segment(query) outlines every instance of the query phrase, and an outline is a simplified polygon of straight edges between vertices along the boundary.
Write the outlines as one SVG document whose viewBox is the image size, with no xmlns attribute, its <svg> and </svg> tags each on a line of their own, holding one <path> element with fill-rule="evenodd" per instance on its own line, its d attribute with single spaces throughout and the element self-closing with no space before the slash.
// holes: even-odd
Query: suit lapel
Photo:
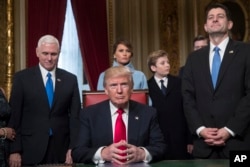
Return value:
<svg viewBox="0 0 250 167">
<path fill-rule="evenodd" d="M 43 80 L 41 72 L 39 66 L 36 66 L 34 72 L 34 77 L 33 77 L 35 82 L 33 83 L 35 83 L 39 86 L 37 86 L 38 90 L 38 94 L 41 95 L 42 100 L 43 98 L 44 104 L 47 104 L 48 108 L 50 108 L 47 95 L 46 92 L 45 86 Z"/>
<path fill-rule="evenodd" d="M 166 96 L 167 96 L 174 86 L 174 85 L 173 81 L 172 76 L 169 75 L 168 78 L 167 88 L 166 92 Z"/>
<path fill-rule="evenodd" d="M 205 49 L 201 49 L 198 51 L 201 51 L 201 54 L 197 56 L 200 56 L 200 61 L 199 61 L 201 66 L 200 67 L 200 71 L 201 69 L 204 74 L 203 77 L 204 75 L 204 77 L 207 81 L 208 85 L 212 91 L 214 89 L 213 86 L 211 74 L 210 70 L 209 61 L 209 54 L 210 44 L 209 46 L 204 48 Z"/>
<path fill-rule="evenodd" d="M 156 94 L 160 95 L 164 97 L 164 96 L 159 87 L 155 79 L 154 80 L 154 76 L 152 77 L 150 78 L 152 79 L 150 79 L 148 84 L 152 86 L 150 86 L 152 89 L 151 93 L 152 92 L 158 92 Z"/>
<path fill-rule="evenodd" d="M 139 134 L 140 122 L 141 122 L 140 120 L 140 116 L 139 112 L 135 109 L 135 104 L 130 101 L 129 107 L 129 111 L 128 126 L 128 131 L 127 129 L 128 134 L 127 139 L 128 137 L 128 142 L 132 144 L 136 144 L 138 142 L 134 140 L 136 140 L 140 137 L 136 136 Z"/>
<path fill-rule="evenodd" d="M 102 122 L 102 124 L 107 124 L 107 129 L 106 126 L 102 126 L 104 129 L 101 130 L 107 134 L 106 137 L 105 141 L 106 140 L 109 143 L 113 143 L 113 131 L 112 126 L 111 113 L 109 104 L 109 100 L 105 100 L 107 101 L 104 103 L 103 102 L 103 106 L 98 114 L 100 118 L 106 122 Z"/>
<path fill-rule="evenodd" d="M 222 80 L 227 69 L 233 60 L 235 56 L 238 51 L 237 47 L 235 46 L 233 41 L 231 40 L 233 39 L 230 39 L 227 46 L 225 51 L 224 54 L 220 69 L 218 77 L 217 86 L 216 88 L 219 87 L 220 84 Z"/>
<path fill-rule="evenodd" d="M 55 84 L 54 97 L 52 105 L 52 109 L 53 107 L 60 95 L 60 92 L 63 92 L 63 86 L 64 82 L 63 77 L 63 73 L 60 73 L 62 72 L 58 69 L 56 69 Z"/>
</svg>

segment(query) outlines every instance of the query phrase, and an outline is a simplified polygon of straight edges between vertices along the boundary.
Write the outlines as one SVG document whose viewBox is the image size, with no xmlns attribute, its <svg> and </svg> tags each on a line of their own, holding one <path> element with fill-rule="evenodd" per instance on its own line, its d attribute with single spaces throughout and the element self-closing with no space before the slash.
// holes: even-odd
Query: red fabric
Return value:
<svg viewBox="0 0 250 167">
<path fill-rule="evenodd" d="M 65 0 L 28 0 L 27 3 L 28 7 L 28 11 L 27 34 L 27 59 L 26 57 L 27 63 L 27 67 L 30 67 L 38 64 L 38 59 L 36 56 L 36 51 L 37 43 L 40 37 L 47 34 L 50 34 L 54 36 L 61 42 L 62 38 L 65 18 L 66 6 L 67 1 Z"/>
<path fill-rule="evenodd" d="M 120 142 L 122 140 L 126 140 L 126 128 L 122 118 L 122 115 L 124 111 L 122 109 L 118 109 L 117 111 L 118 115 L 116 120 L 115 129 L 114 143 Z"/>
<path fill-rule="evenodd" d="M 84 72 L 89 84 L 91 90 L 96 90 L 98 80 L 100 73 L 109 67 L 108 41 L 107 21 L 106 6 L 106 0 L 71 0 L 73 12 L 75 17 L 79 40 L 84 66 Z"/>
<path fill-rule="evenodd" d="M 124 111 L 123 109 L 118 109 L 117 112 L 118 114 L 115 125 L 114 143 L 120 142 L 121 140 L 125 140 L 126 142 L 126 128 L 122 118 L 122 115 Z M 122 146 L 118 149 L 124 150 L 127 148 L 123 146 Z M 126 156 L 126 154 L 121 154 L 122 156 Z M 126 160 L 120 160 L 124 162 L 127 160 L 125 159 Z"/>
</svg>

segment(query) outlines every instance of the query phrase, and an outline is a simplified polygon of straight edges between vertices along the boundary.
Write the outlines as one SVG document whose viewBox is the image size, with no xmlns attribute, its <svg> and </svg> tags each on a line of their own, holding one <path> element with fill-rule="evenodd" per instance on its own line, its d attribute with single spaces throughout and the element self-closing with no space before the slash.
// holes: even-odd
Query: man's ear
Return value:
<svg viewBox="0 0 250 167">
<path fill-rule="evenodd" d="M 207 27 L 205 23 L 204 25 L 204 29 L 207 33 Z"/>
<path fill-rule="evenodd" d="M 228 21 L 228 30 L 231 30 L 233 26 L 233 21 L 229 20 L 231 21 Z"/>
<path fill-rule="evenodd" d="M 108 92 L 106 88 L 104 90 L 106 95 L 108 95 Z"/>
</svg>

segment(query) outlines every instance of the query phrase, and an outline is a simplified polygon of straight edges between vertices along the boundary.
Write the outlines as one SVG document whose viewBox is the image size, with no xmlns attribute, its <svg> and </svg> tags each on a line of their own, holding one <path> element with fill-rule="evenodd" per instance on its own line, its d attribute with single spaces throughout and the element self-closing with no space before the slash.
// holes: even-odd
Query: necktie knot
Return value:
<svg viewBox="0 0 250 167">
<path fill-rule="evenodd" d="M 124 111 L 123 109 L 118 109 L 117 112 L 119 115 L 122 115 Z"/>
<path fill-rule="evenodd" d="M 51 73 L 49 71 L 47 74 L 48 79 L 49 78 L 51 78 Z"/>
<path fill-rule="evenodd" d="M 219 52 L 220 50 L 220 48 L 216 46 L 216 48 L 215 46 L 213 50 L 216 52 Z"/>
</svg>

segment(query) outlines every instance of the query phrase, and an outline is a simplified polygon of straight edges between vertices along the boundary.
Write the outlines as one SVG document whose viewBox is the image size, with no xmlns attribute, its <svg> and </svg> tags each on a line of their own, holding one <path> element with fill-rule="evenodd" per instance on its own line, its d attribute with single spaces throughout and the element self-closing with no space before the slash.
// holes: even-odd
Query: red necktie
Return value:
<svg viewBox="0 0 250 167">
<path fill-rule="evenodd" d="M 114 143 L 120 142 L 122 140 L 126 140 L 126 128 L 122 118 L 123 111 L 124 113 L 123 109 L 118 109 L 117 112 L 118 114 L 115 125 Z M 127 148 L 123 146 L 122 146 L 118 149 L 124 150 Z M 125 153 L 124 156 L 126 155 Z"/>
</svg>

